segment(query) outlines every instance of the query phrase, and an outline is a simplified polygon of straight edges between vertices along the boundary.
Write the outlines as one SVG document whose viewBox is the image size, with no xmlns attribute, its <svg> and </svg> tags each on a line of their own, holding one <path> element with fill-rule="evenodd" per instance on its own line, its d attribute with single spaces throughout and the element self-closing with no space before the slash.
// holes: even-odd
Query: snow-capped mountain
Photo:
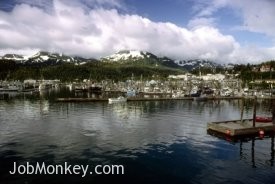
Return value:
<svg viewBox="0 0 275 184">
<path fill-rule="evenodd" d="M 143 51 L 131 50 L 123 50 L 109 56 L 107 56 L 100 59 L 104 62 L 111 62 L 126 61 L 130 61 L 128 60 L 134 61 L 142 59 L 156 58 L 158 57 L 148 52 Z"/>
<path fill-rule="evenodd" d="M 174 62 L 175 61 L 167 57 L 159 57 L 149 52 L 144 51 L 130 50 L 123 50 L 109 56 L 108 56 L 101 58 L 101 61 L 106 62 L 126 63 L 129 62 L 137 62 L 145 64 L 153 65 L 154 66 L 158 66 L 160 65 L 173 68 L 180 68 L 178 69 L 182 68 Z"/>
<path fill-rule="evenodd" d="M 123 50 L 125 51 L 120 51 L 112 55 L 101 58 L 102 62 L 118 62 L 139 61 L 145 61 L 151 63 L 161 64 L 168 67 L 179 68 L 188 70 L 188 71 L 196 69 L 200 67 L 211 68 L 215 68 L 220 67 L 222 66 L 218 64 L 207 60 L 193 59 L 195 60 L 174 60 L 170 58 L 166 57 L 159 57 L 149 52 L 133 50 Z"/>
<path fill-rule="evenodd" d="M 109 56 L 104 57 L 98 61 L 106 62 L 126 63 L 131 62 L 140 62 L 146 64 L 157 66 L 161 65 L 164 66 L 174 68 L 182 69 L 190 71 L 196 69 L 200 67 L 211 68 L 224 67 L 208 60 L 192 59 L 194 60 L 174 60 L 170 58 L 166 57 L 159 57 L 149 52 L 144 51 L 132 50 L 123 50 Z M 31 64 L 48 65 L 52 65 L 64 63 L 72 63 L 76 65 L 80 65 L 88 62 L 95 61 L 99 60 L 93 59 L 84 59 L 86 58 L 68 56 L 63 54 L 46 52 L 45 51 L 41 51 L 31 56 L 25 56 L 14 54 L 6 54 L 0 59 L 11 60 L 17 62 L 15 63 L 33 65 Z"/>
<path fill-rule="evenodd" d="M 235 65 L 236 64 L 229 63 L 228 64 L 224 64 L 223 67 L 227 69 L 233 69 Z"/>
<path fill-rule="evenodd" d="M 53 53 L 41 51 L 28 58 L 28 61 L 38 63 L 51 62 L 56 63 L 60 62 L 77 63 L 77 61 L 72 57 L 57 53 Z"/>
<path fill-rule="evenodd" d="M 27 58 L 28 57 L 16 54 L 7 54 L 3 56 L 2 55 L 1 59 L 9 60 L 20 61 L 26 60 Z"/>
<path fill-rule="evenodd" d="M 39 52 L 31 56 L 25 56 L 14 54 L 7 54 L 5 55 L 1 58 L 0 59 L 9 60 L 15 61 L 16 63 L 27 64 L 49 64 L 51 65 L 61 63 L 73 63 L 78 65 L 80 64 L 84 64 L 90 61 L 91 60 L 79 57 L 73 57 L 62 54 L 57 53 L 53 53 L 42 51 Z"/>
<path fill-rule="evenodd" d="M 192 60 L 179 60 L 175 61 L 175 63 L 189 71 L 192 70 L 200 68 L 213 68 L 222 67 L 221 65 L 214 62 L 207 60 L 196 59 Z"/>
</svg>

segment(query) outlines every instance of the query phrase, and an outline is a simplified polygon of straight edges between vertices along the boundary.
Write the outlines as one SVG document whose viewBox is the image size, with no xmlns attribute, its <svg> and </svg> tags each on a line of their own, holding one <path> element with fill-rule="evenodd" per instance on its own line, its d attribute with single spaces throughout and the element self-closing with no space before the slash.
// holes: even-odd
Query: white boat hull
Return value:
<svg viewBox="0 0 275 184">
<path fill-rule="evenodd" d="M 117 103 L 126 102 L 127 100 L 128 99 L 123 97 L 119 97 L 117 98 L 110 98 L 108 99 L 109 103 Z"/>
</svg>

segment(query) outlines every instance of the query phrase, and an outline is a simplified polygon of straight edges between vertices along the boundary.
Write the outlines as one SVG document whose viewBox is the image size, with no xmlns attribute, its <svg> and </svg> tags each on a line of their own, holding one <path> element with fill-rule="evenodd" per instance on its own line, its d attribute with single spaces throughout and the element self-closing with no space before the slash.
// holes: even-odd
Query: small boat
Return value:
<svg viewBox="0 0 275 184">
<path fill-rule="evenodd" d="M 121 96 L 117 98 L 110 98 L 108 99 L 109 103 L 115 103 L 126 102 L 127 100 L 127 98 Z"/>
<path fill-rule="evenodd" d="M 46 83 L 42 83 L 44 82 L 40 83 L 38 88 L 39 90 L 40 91 L 47 90 L 51 88 L 51 85 Z"/>
<path fill-rule="evenodd" d="M 4 86 L 2 87 L 1 85 L 0 92 L 18 92 L 22 90 L 22 87 L 21 87 L 14 85 L 6 85 L 8 86 Z"/>
<path fill-rule="evenodd" d="M 128 89 L 126 93 L 127 97 L 135 97 L 137 93 L 136 90 L 132 89 Z"/>
<path fill-rule="evenodd" d="M 271 122 L 272 122 L 272 117 L 266 117 L 260 116 L 256 116 L 256 122 L 266 123 Z"/>
</svg>

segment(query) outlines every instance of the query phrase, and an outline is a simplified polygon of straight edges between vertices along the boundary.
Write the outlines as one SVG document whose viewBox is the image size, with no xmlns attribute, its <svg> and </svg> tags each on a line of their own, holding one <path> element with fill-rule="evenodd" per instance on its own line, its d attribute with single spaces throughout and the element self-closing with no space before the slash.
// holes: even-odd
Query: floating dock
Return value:
<svg viewBox="0 0 275 184">
<path fill-rule="evenodd" d="M 255 122 L 255 127 L 253 127 L 253 119 L 245 119 L 243 120 L 233 120 L 217 122 L 209 122 L 207 125 L 207 130 L 209 131 L 213 131 L 218 133 L 223 134 L 230 136 L 239 136 L 252 135 L 259 134 L 261 130 L 262 131 L 265 133 L 268 133 L 275 132 L 275 124 L 274 124 L 271 122 L 266 123 L 260 122 Z"/>
</svg>

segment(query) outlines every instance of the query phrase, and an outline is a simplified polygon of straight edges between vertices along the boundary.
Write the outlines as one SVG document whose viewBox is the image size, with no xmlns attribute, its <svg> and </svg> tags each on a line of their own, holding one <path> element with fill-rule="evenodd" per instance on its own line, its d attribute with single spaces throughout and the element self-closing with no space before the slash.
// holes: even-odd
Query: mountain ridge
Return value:
<svg viewBox="0 0 275 184">
<path fill-rule="evenodd" d="M 122 50 L 108 56 L 103 57 L 99 59 L 90 58 L 88 59 L 76 56 L 68 56 L 61 53 L 53 53 L 45 51 L 41 51 L 31 56 L 26 56 L 15 54 L 6 54 L 0 58 L 0 59 L 5 60 L 10 60 L 14 61 L 18 64 L 29 65 L 54 65 L 64 63 L 71 63 L 76 65 L 80 65 L 95 61 L 105 62 L 110 63 L 115 63 L 122 64 L 130 62 L 138 62 L 146 64 L 155 65 L 155 66 L 162 65 L 168 67 L 180 69 L 190 71 L 197 69 L 201 67 L 213 68 L 222 67 L 222 65 L 216 63 L 208 60 L 195 59 L 189 60 L 175 60 L 165 56 L 160 57 L 152 53 L 146 51 L 132 50 Z"/>
</svg>

